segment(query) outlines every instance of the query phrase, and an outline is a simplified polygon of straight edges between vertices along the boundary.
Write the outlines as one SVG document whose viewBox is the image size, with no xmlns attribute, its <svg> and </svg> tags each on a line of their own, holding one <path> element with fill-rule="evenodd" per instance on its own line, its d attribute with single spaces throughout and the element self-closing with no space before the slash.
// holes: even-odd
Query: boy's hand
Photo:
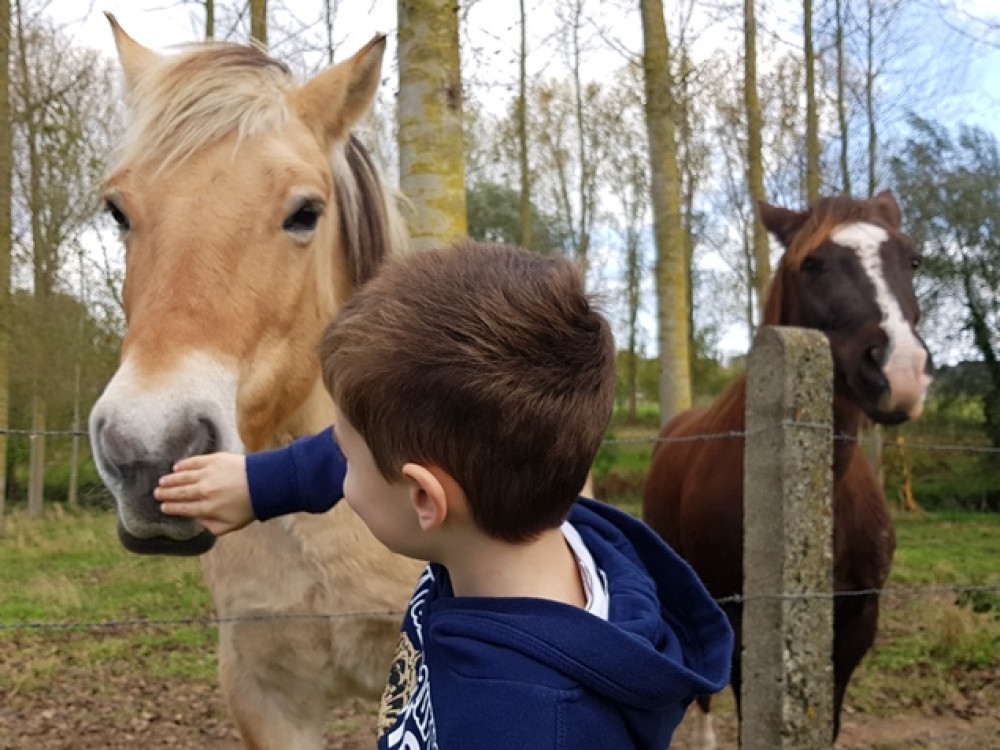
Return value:
<svg viewBox="0 0 1000 750">
<path fill-rule="evenodd" d="M 217 536 L 242 528 L 255 520 L 250 498 L 245 465 L 245 455 L 228 453 L 214 453 L 184 459 L 174 464 L 173 473 L 160 477 L 159 485 L 154 491 L 154 497 L 161 502 L 161 511 L 167 514 L 194 518 L 206 529 Z"/>
</svg>

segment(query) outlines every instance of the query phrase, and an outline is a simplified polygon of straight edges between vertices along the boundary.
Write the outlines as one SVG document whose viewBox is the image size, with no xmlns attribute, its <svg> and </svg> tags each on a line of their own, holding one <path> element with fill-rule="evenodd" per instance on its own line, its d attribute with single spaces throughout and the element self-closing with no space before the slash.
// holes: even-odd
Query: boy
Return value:
<svg viewBox="0 0 1000 750">
<path fill-rule="evenodd" d="M 324 381 L 335 402 L 335 442 L 328 430 L 283 449 L 250 456 L 220 455 L 185 459 L 156 491 L 165 512 L 197 517 L 213 532 L 220 533 L 285 512 L 326 510 L 342 495 L 380 541 L 401 554 L 429 561 L 410 602 L 379 718 L 378 748 L 646 748 L 665 749 L 693 696 L 719 691 L 727 684 L 733 636 L 725 618 L 687 565 L 642 523 L 610 507 L 578 496 L 612 413 L 616 355 L 608 322 L 591 306 L 576 268 L 567 260 L 504 246 L 464 244 L 410 255 L 390 263 L 348 303 L 327 329 L 320 347 Z"/>
</svg>

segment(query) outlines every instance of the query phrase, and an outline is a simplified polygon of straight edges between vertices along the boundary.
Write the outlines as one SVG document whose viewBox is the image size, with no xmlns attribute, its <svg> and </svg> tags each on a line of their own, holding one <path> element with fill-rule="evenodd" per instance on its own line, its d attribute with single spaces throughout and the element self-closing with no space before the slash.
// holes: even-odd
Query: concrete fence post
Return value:
<svg viewBox="0 0 1000 750">
<path fill-rule="evenodd" d="M 832 747 L 832 419 L 832 362 L 827 339 L 817 331 L 794 328 L 762 327 L 756 334 L 748 363 L 745 457 L 744 576 L 743 635 L 740 743 L 742 750 L 819 750 Z"/>
</svg>

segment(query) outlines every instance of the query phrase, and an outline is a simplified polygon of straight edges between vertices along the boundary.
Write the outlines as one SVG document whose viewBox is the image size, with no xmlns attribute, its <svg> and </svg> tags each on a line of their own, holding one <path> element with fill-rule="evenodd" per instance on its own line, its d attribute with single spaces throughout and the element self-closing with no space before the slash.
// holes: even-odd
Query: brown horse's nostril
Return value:
<svg viewBox="0 0 1000 750">
<path fill-rule="evenodd" d="M 883 367 L 885 363 L 885 354 L 884 349 L 880 346 L 872 346 L 867 350 L 866 354 L 870 362 L 879 368 Z"/>
</svg>

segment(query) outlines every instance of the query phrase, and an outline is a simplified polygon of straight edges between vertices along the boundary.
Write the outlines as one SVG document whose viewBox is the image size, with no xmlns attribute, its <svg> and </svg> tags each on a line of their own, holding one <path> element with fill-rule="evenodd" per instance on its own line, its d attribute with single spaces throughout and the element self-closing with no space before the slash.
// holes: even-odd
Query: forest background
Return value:
<svg viewBox="0 0 1000 750">
<path fill-rule="evenodd" d="M 635 2 L 596 0 L 437 2 L 108 2 L 103 6 L 54 0 L 0 0 L 0 137 L 8 195 L 0 194 L 0 530 L 5 502 L 39 513 L 46 502 L 110 507 L 86 449 L 85 417 L 116 366 L 124 323 L 120 296 L 124 251 L 99 201 L 102 176 L 124 125 L 123 95 L 109 30 L 99 10 L 113 10 L 130 35 L 158 50 L 204 37 L 242 41 L 254 36 L 302 77 L 354 51 L 376 31 L 389 33 L 390 53 L 377 106 L 358 133 L 390 177 L 407 195 L 406 149 L 419 148 L 418 125 L 400 111 L 407 61 L 398 55 L 399 9 L 438 6 L 457 16 L 457 32 L 447 56 L 458 84 L 449 124 L 458 128 L 452 155 L 437 162 L 462 192 L 450 203 L 459 220 L 450 232 L 567 254 L 579 262 L 615 324 L 619 350 L 619 411 L 597 469 L 599 497 L 635 496 L 648 459 L 656 426 L 681 408 L 713 398 L 742 365 L 778 248 L 769 244 L 753 212 L 754 199 L 797 208 L 816 196 L 847 192 L 861 197 L 892 188 L 903 209 L 905 227 L 926 253 L 918 289 L 925 316 L 920 327 L 940 367 L 923 420 L 870 436 L 892 497 L 928 508 L 1000 509 L 1000 156 L 1000 13 L 986 0 L 820 0 Z M 419 127 L 442 127 L 428 114 Z"/>
</svg>

